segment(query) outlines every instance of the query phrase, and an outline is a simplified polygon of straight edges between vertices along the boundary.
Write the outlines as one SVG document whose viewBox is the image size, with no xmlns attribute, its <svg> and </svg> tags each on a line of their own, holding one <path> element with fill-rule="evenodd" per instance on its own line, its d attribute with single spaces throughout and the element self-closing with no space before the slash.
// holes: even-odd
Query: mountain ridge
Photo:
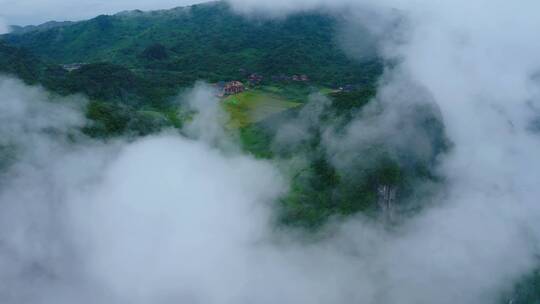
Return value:
<svg viewBox="0 0 540 304">
<path fill-rule="evenodd" d="M 236 14 L 225 2 L 210 2 L 201 4 L 164 10 L 144 12 L 138 10 L 121 12 L 113 15 L 102 15 L 85 21 L 62 23 L 50 23 L 5 35 L 0 38 L 11 45 L 27 49 L 45 61 L 56 64 L 108 62 L 121 65 L 142 73 L 146 70 L 174 72 L 180 73 L 178 81 L 188 84 L 202 78 L 211 82 L 241 78 L 246 71 L 261 74 L 268 78 L 279 75 L 307 74 L 316 83 L 336 86 L 370 82 L 373 74 L 380 74 L 382 66 L 378 58 L 368 57 L 359 62 L 348 57 L 334 37 L 340 26 L 340 17 L 319 12 L 313 12 L 297 14 L 283 20 L 255 20 Z M 157 44 L 162 45 L 169 57 L 158 60 L 145 57 L 145 50 Z"/>
</svg>

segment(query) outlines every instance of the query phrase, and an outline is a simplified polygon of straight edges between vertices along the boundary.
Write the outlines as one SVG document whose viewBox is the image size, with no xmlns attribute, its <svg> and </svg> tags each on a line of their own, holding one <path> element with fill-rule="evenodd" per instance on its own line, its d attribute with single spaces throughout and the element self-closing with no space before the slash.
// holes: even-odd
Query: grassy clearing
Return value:
<svg viewBox="0 0 540 304">
<path fill-rule="evenodd" d="M 329 88 L 321 88 L 319 92 L 324 95 L 329 95 L 329 94 L 337 92 L 337 90 Z"/>
<path fill-rule="evenodd" d="M 301 103 L 293 102 L 287 100 L 281 96 L 258 90 L 251 90 L 225 98 L 223 102 L 225 108 L 231 117 L 231 126 L 241 128 L 248 126 L 253 123 L 259 122 L 270 116 L 301 105 Z"/>
</svg>

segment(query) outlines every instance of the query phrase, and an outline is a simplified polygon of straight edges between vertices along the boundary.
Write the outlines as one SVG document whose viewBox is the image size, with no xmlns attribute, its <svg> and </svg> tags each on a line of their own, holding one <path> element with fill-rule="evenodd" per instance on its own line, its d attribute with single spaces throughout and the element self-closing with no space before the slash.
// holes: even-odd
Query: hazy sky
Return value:
<svg viewBox="0 0 540 304">
<path fill-rule="evenodd" d="M 81 1 L 69 0 L 0 0 L 0 25 L 3 19 L 5 23 L 18 25 L 37 24 L 52 20 L 62 21 L 63 20 L 77 20 L 90 18 L 102 14 L 110 14 L 125 10 L 137 9 L 146 10 L 163 9 L 192 4 L 199 2 L 206 2 L 199 0 L 96 0 L 85 0 Z"/>
</svg>

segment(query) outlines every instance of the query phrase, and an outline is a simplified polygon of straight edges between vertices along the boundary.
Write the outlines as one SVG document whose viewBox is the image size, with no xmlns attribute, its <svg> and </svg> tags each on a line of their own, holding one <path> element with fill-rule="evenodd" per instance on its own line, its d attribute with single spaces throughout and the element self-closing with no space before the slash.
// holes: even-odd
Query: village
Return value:
<svg viewBox="0 0 540 304">
<path fill-rule="evenodd" d="M 239 80 L 227 81 L 229 82 L 221 81 L 214 85 L 217 90 L 218 97 L 224 97 L 241 93 L 250 88 L 259 86 L 266 79 L 261 75 L 256 73 L 252 73 L 247 76 L 247 80 L 245 83 Z M 309 75 L 301 74 L 289 75 L 281 74 L 270 77 L 271 83 L 289 83 L 306 84 L 310 83 Z M 332 89 L 332 92 L 351 92 L 356 89 L 356 85 L 344 85 L 342 86 L 338 86 Z"/>
<path fill-rule="evenodd" d="M 250 73 L 243 69 L 239 69 L 240 73 L 245 75 L 245 83 L 239 80 L 225 81 L 220 81 L 214 84 L 217 92 L 217 96 L 221 98 L 242 93 L 250 88 L 254 88 L 260 86 L 266 78 L 258 73 Z M 311 80 L 309 76 L 305 74 L 295 74 L 291 75 L 281 74 L 269 77 L 270 83 L 293 84 L 310 84 Z M 337 86 L 331 89 L 331 93 L 342 92 L 351 92 L 358 88 L 354 85 L 347 85 Z M 88 64 L 86 63 L 78 63 L 62 64 L 61 67 L 68 72 L 73 72 Z"/>
<path fill-rule="evenodd" d="M 249 87 L 255 87 L 261 84 L 264 80 L 264 76 L 256 73 L 251 73 L 247 78 L 246 84 L 238 80 L 228 81 L 230 82 L 221 81 L 215 84 L 215 86 L 218 92 L 218 96 L 223 97 L 230 95 L 238 94 L 243 92 Z M 293 75 L 291 76 L 282 75 L 278 76 L 272 76 L 272 82 L 285 82 L 308 83 L 310 80 L 307 75 Z"/>
</svg>

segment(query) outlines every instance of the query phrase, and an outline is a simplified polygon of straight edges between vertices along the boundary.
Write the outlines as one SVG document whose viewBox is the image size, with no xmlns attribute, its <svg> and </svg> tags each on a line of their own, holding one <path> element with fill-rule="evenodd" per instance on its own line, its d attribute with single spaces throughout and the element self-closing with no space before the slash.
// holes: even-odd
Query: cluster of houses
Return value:
<svg viewBox="0 0 540 304">
<path fill-rule="evenodd" d="M 224 86 L 224 90 L 223 90 L 226 95 L 231 95 L 240 93 L 244 91 L 245 89 L 245 87 L 243 83 L 239 81 L 233 81 L 228 83 Z"/>
<path fill-rule="evenodd" d="M 228 95 L 232 95 L 240 93 L 244 91 L 245 91 L 245 86 L 242 82 L 238 81 L 225 82 L 221 81 L 222 82 L 218 82 L 215 86 L 218 92 L 218 96 L 221 97 Z"/>
<path fill-rule="evenodd" d="M 304 74 L 300 75 L 292 75 L 292 76 L 281 74 L 283 75 L 272 76 L 272 80 L 276 82 L 291 82 L 289 81 L 298 82 L 309 82 L 310 80 L 308 76 Z"/>
<path fill-rule="evenodd" d="M 281 74 L 277 75 L 271 76 L 271 80 L 274 82 L 309 82 L 310 78 L 305 74 L 299 74 L 291 75 Z M 245 78 L 246 76 L 250 85 L 258 85 L 263 81 L 264 77 L 259 74 L 250 72 L 242 68 L 238 70 Z"/>
<path fill-rule="evenodd" d="M 246 85 L 239 81 L 234 81 L 226 82 L 222 81 L 215 84 L 215 86 L 218 92 L 218 96 L 222 97 L 224 96 L 237 94 L 246 91 Z M 277 82 L 309 82 L 310 80 L 307 75 L 294 75 L 290 76 L 286 75 L 281 75 L 277 76 L 272 76 L 272 81 Z M 248 74 L 245 70 L 241 69 L 240 68 L 240 72 L 244 73 L 247 77 L 247 81 L 250 86 L 256 86 L 260 84 L 265 79 L 262 75 L 255 73 Z"/>
<path fill-rule="evenodd" d="M 69 72 L 80 69 L 83 65 L 86 65 L 83 63 L 73 63 L 71 64 L 63 64 L 62 67 L 65 70 Z"/>
<path fill-rule="evenodd" d="M 352 85 L 348 84 L 350 85 L 347 85 L 341 86 L 337 88 L 337 91 L 342 92 L 343 92 L 347 93 L 352 92 L 356 90 L 356 86 Z"/>
<path fill-rule="evenodd" d="M 258 74 L 254 73 L 250 75 L 249 74 L 248 80 L 251 85 L 257 85 L 261 83 L 263 81 L 264 77 Z"/>
</svg>

